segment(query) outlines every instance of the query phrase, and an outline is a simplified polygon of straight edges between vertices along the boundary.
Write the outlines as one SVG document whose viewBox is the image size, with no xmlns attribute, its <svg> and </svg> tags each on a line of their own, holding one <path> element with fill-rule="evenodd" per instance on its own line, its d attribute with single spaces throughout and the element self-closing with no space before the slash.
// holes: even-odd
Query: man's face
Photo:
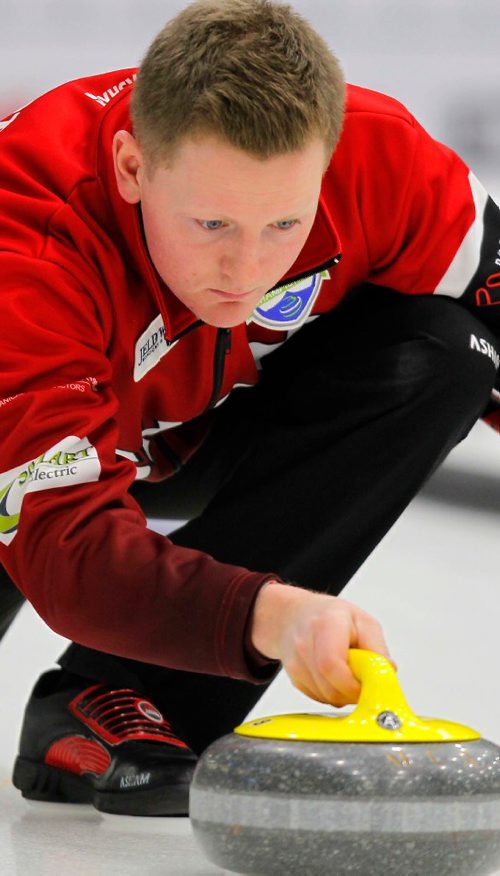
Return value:
<svg viewBox="0 0 500 876">
<path fill-rule="evenodd" d="M 153 264 L 167 286 L 198 318 L 213 326 L 229 327 L 246 322 L 266 292 L 275 285 L 295 261 L 311 230 L 317 209 L 326 156 L 324 142 L 318 138 L 310 141 L 305 149 L 291 154 L 259 160 L 215 137 L 184 140 L 170 168 L 158 167 L 150 178 L 141 164 L 136 173 L 147 245 Z"/>
</svg>

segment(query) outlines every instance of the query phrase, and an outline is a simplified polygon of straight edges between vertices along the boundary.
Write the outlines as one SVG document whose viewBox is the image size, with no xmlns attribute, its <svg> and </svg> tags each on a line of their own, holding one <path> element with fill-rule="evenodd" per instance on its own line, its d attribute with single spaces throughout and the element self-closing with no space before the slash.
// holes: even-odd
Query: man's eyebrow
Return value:
<svg viewBox="0 0 500 876">
<path fill-rule="evenodd" d="M 192 217 L 218 220 L 236 224 L 238 224 L 237 220 L 217 210 L 199 209 L 196 207 L 182 213 L 182 215 Z M 309 212 L 310 208 L 308 207 L 301 210 L 297 210 L 271 220 L 271 223 L 281 222 L 299 218 Z"/>
</svg>

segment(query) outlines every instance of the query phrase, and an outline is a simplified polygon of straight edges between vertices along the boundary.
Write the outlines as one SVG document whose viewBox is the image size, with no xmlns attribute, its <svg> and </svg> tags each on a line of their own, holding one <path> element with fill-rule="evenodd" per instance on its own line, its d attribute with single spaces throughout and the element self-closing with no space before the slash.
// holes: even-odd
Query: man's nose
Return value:
<svg viewBox="0 0 500 876">
<path fill-rule="evenodd" d="M 262 255 L 260 247 L 257 243 L 247 241 L 229 245 L 221 260 L 221 269 L 224 276 L 231 284 L 231 291 L 238 292 L 247 292 L 252 290 L 260 284 L 262 271 Z"/>
</svg>

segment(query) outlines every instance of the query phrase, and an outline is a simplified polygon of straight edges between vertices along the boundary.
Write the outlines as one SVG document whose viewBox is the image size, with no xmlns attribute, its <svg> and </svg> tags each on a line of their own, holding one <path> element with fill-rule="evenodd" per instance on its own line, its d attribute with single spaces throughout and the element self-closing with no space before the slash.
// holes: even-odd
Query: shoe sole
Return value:
<svg viewBox="0 0 500 876">
<path fill-rule="evenodd" d="M 141 816 L 187 816 L 189 809 L 189 782 L 156 789 L 121 792 L 109 792 L 97 791 L 91 787 L 85 777 L 19 756 L 15 762 L 12 780 L 14 785 L 26 799 L 51 802 L 92 804 L 97 810 L 108 813 Z"/>
</svg>

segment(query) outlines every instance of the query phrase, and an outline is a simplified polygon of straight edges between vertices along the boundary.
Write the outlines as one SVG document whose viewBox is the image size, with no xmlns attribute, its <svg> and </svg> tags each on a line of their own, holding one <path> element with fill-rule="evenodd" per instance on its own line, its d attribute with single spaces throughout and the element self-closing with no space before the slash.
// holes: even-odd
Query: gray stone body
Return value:
<svg viewBox="0 0 500 876">
<path fill-rule="evenodd" d="M 493 873 L 500 865 L 500 748 L 487 741 L 384 744 L 380 743 L 308 742 L 245 737 L 234 733 L 219 739 L 205 751 L 196 768 L 190 792 L 190 816 L 195 837 L 208 858 L 223 868 L 243 874 L 291 876 L 391 876 L 469 876 Z"/>
</svg>

